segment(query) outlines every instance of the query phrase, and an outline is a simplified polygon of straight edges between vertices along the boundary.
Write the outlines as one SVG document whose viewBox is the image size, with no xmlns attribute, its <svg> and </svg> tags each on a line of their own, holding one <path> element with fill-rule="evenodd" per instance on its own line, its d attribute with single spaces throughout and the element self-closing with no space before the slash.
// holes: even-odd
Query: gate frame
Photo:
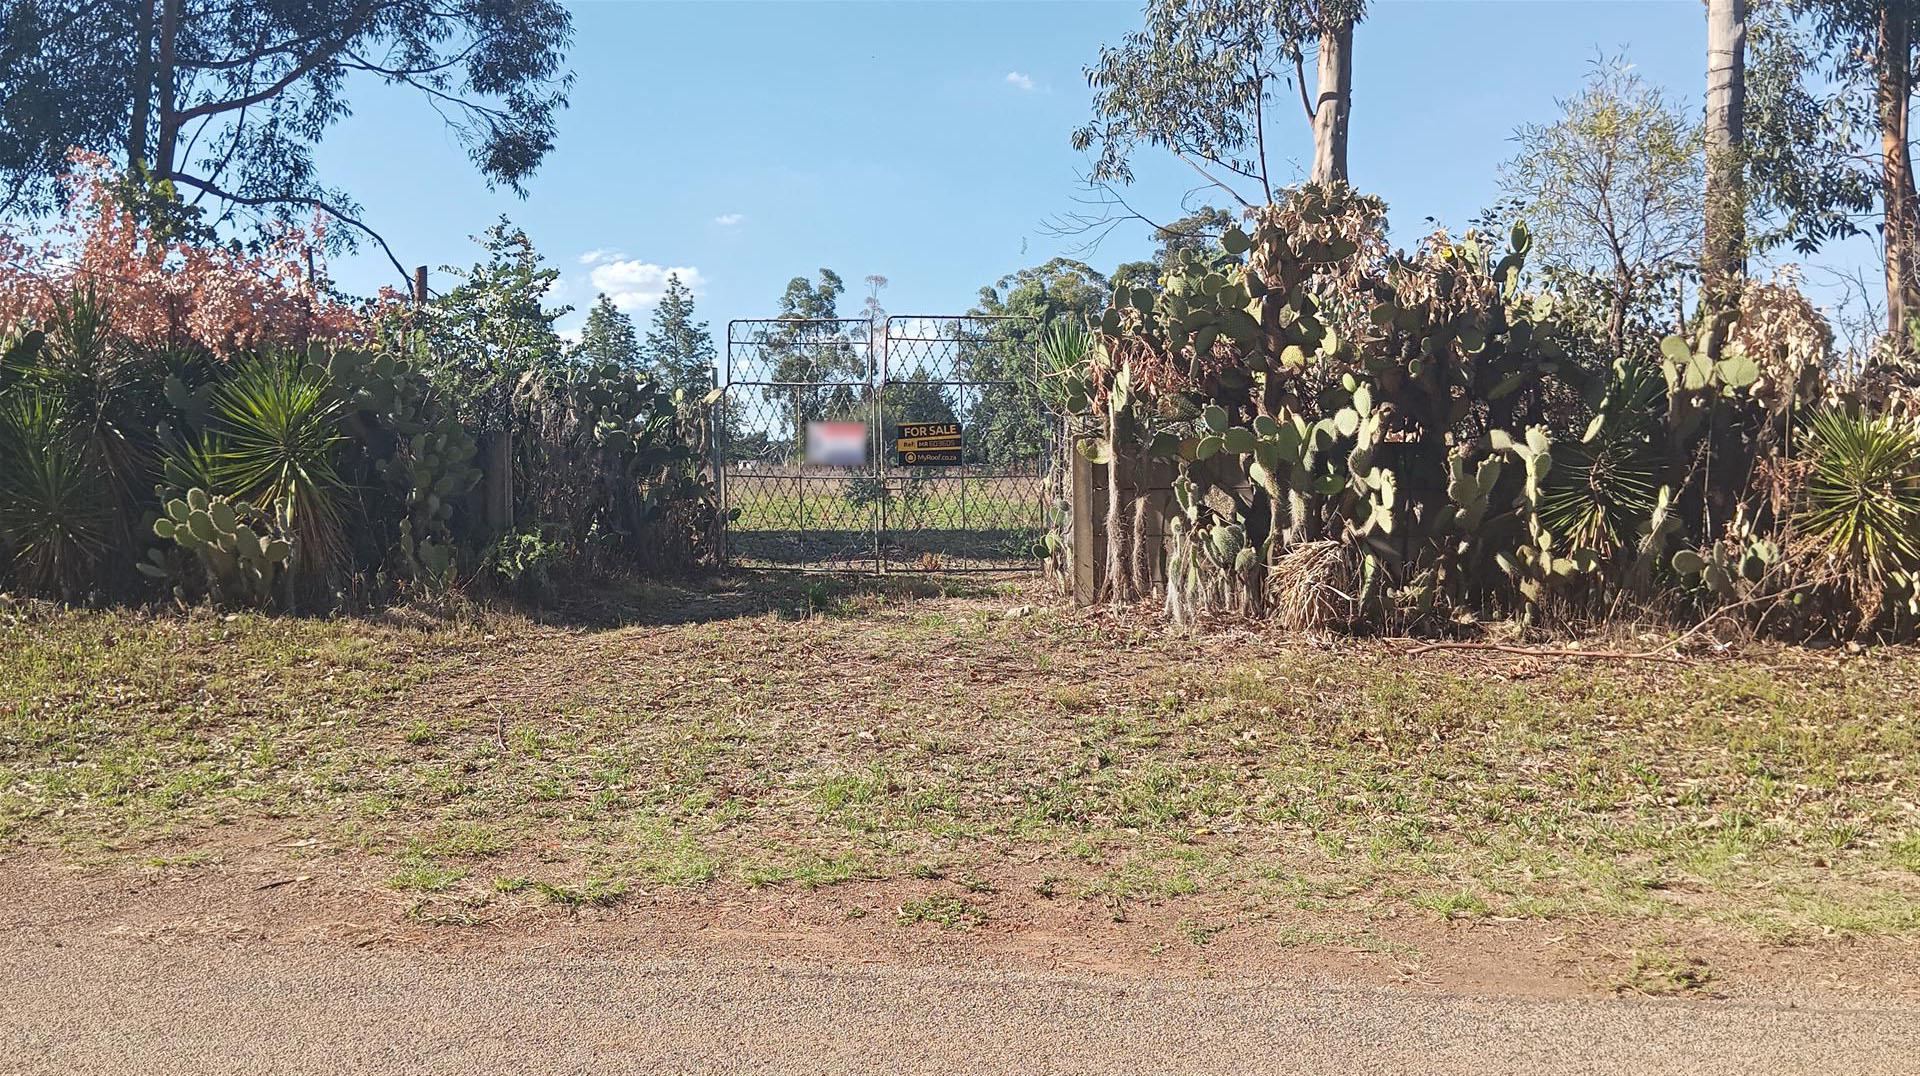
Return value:
<svg viewBox="0 0 1920 1076">
<path fill-rule="evenodd" d="M 858 474 L 866 477 L 876 456 L 878 434 L 871 419 L 877 390 L 875 384 L 877 366 L 873 350 L 872 320 L 867 318 L 736 318 L 728 321 L 723 373 L 717 385 L 717 402 L 725 405 L 736 385 L 761 389 L 780 388 L 817 388 L 839 386 L 858 387 L 869 394 L 868 411 L 869 440 L 868 469 Z M 735 381 L 734 345 L 759 344 L 753 339 L 736 337 L 736 326 L 776 326 L 858 326 L 864 329 L 862 381 L 819 382 Z M 723 424 L 718 422 L 713 444 L 713 465 L 721 510 L 719 557 L 721 564 L 732 565 L 730 520 L 725 517 L 731 506 L 726 455 L 726 432 Z M 755 570 L 813 573 L 861 572 L 863 568 L 828 566 L 824 564 L 770 565 Z M 880 509 L 875 506 L 872 551 L 870 574 L 880 574 L 883 569 L 880 553 Z M 806 478 L 798 479 L 803 511 Z"/>
<path fill-rule="evenodd" d="M 887 446 L 884 442 L 884 408 L 886 389 L 893 384 L 925 384 L 964 389 L 1019 385 L 1013 379 L 969 380 L 948 376 L 939 380 L 895 382 L 890 376 L 895 324 L 1027 322 L 1039 327 L 1041 319 L 1029 315 L 987 314 L 931 315 L 891 314 L 878 323 L 866 318 L 803 319 L 763 318 L 730 319 L 727 325 L 727 346 L 722 375 L 715 378 L 716 402 L 726 403 L 737 385 L 756 388 L 813 388 L 839 386 L 862 388 L 867 394 L 868 453 L 864 468 L 849 470 L 849 476 L 892 482 Z M 785 325 L 804 326 L 865 327 L 865 381 L 811 382 L 735 381 L 735 346 L 758 343 L 736 335 L 736 327 Z M 1041 563 L 924 568 L 888 561 L 886 546 L 888 503 L 883 500 L 874 506 L 871 549 L 870 568 L 816 564 L 768 565 L 755 570 L 819 573 L 853 572 L 880 575 L 891 572 L 941 574 L 998 573 L 1040 571 Z M 717 552 L 722 563 L 732 564 L 731 531 L 726 514 L 731 508 L 724 428 L 713 437 L 712 463 L 722 514 Z M 1047 436 L 1042 458 L 1056 465 L 1064 458 L 1064 430 L 1060 418 L 1037 406 Z M 1034 506 L 1041 532 L 1045 531 L 1047 478 L 1043 469 Z M 965 338 L 959 336 L 897 337 L 907 342 L 964 344 Z M 963 483 L 970 478 L 1025 476 L 964 475 L 957 480 Z M 800 483 L 804 501 L 805 477 Z"/>
</svg>

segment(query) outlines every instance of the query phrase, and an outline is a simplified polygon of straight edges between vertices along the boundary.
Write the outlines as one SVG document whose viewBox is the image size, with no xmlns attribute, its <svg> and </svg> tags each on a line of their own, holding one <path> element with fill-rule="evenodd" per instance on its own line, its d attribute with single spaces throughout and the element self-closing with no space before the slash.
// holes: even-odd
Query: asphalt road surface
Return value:
<svg viewBox="0 0 1920 1076">
<path fill-rule="evenodd" d="M 765 1073 L 1632 1073 L 1920 1073 L 1920 1010 L 1868 1006 L 1818 1009 L 1707 1001 L 1520 1001 L 1307 983 L 1086 977 L 865 965 L 842 968 L 650 960 L 639 954 L 585 953 L 562 946 L 453 954 L 295 944 L 97 941 L 82 945 L 16 937 L 0 953 L 0 1073 L 118 1074 L 335 1073 L 343 1074 L 744 1072 Z"/>
</svg>

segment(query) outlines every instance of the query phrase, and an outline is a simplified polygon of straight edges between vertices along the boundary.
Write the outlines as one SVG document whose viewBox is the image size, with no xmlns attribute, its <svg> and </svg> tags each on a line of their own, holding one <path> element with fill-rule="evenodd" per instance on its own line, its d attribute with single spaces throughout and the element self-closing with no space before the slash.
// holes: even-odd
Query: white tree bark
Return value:
<svg viewBox="0 0 1920 1076">
<path fill-rule="evenodd" d="M 1702 253 L 1703 299 L 1707 305 L 1712 329 L 1708 336 L 1708 352 L 1714 355 L 1737 306 L 1745 258 L 1745 190 L 1742 154 L 1744 135 L 1746 0 L 1707 0 L 1708 36 L 1708 76 L 1705 136 L 1707 163 L 1707 184 L 1705 208 L 1705 245 Z"/>
<path fill-rule="evenodd" d="M 1314 157 L 1309 181 L 1318 184 L 1349 181 L 1347 158 L 1348 131 L 1351 106 L 1353 22 L 1348 20 L 1335 29 L 1321 33 L 1318 52 L 1316 109 L 1313 122 Z"/>
</svg>

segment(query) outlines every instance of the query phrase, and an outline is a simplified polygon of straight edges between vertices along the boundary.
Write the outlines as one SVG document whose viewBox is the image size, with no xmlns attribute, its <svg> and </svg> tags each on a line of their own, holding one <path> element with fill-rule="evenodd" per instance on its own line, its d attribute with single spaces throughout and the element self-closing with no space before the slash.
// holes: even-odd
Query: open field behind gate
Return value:
<svg viewBox="0 0 1920 1076">
<path fill-rule="evenodd" d="M 1044 477 L 1039 475 L 927 475 L 895 471 L 886 476 L 851 476 L 828 469 L 769 468 L 729 474 L 729 502 L 739 513 L 728 524 L 728 559 L 744 568 L 837 565 L 861 568 L 881 556 L 892 569 L 946 571 L 1005 570 L 1031 567 L 1035 562 L 1034 547 L 1045 531 Z"/>
</svg>

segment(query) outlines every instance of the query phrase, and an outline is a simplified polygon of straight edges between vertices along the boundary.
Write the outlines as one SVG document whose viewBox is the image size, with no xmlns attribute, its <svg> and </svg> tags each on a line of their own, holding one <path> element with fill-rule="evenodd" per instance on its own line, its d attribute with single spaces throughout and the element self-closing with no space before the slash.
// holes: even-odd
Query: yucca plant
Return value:
<svg viewBox="0 0 1920 1076">
<path fill-rule="evenodd" d="M 20 370 L 21 382 L 59 399 L 65 422 L 80 439 L 92 465 L 99 468 L 123 517 L 134 517 L 150 483 L 153 452 L 151 433 L 157 419 L 156 368 L 149 353 L 133 346 L 113 327 L 108 300 L 90 285 L 58 299 L 44 320 L 40 345 Z"/>
<path fill-rule="evenodd" d="M 211 394 L 206 446 L 216 491 L 251 505 L 294 543 L 293 575 L 322 581 L 338 573 L 345 556 L 339 501 L 348 491 L 335 463 L 345 437 L 339 428 L 345 405 L 326 372 L 297 353 L 269 353 L 238 358 Z"/>
<path fill-rule="evenodd" d="M 88 453 L 83 433 L 58 397 L 34 389 L 17 389 L 9 393 L 0 409 L 0 542 L 10 554 L 15 577 L 29 591 L 74 598 L 88 585 L 111 545 L 115 517 L 102 470 Z"/>
<path fill-rule="evenodd" d="M 1061 318 L 1052 322 L 1040 337 L 1038 347 L 1039 367 L 1036 382 L 1032 387 L 1034 393 L 1058 414 L 1075 415 L 1086 411 L 1089 405 L 1090 384 L 1088 378 L 1087 359 L 1093 340 L 1085 326 L 1074 318 Z"/>
<path fill-rule="evenodd" d="M 160 463 L 161 485 L 172 496 L 181 496 L 189 489 L 198 488 L 212 491 L 221 489 L 223 441 L 213 435 L 188 436 L 169 430 L 162 440 L 162 453 Z"/>
<path fill-rule="evenodd" d="M 1653 514 L 1659 499 L 1665 462 L 1656 447 L 1663 407 L 1664 384 L 1658 372 L 1645 364 L 1623 359 L 1616 366 L 1597 414 L 1580 444 L 1555 447 L 1540 505 L 1541 520 L 1549 532 L 1572 548 L 1588 548 L 1604 557 L 1631 543 Z"/>
<path fill-rule="evenodd" d="M 1795 522 L 1799 532 L 1842 560 L 1845 567 L 1877 581 L 1898 570 L 1920 566 L 1920 430 L 1913 422 L 1886 415 L 1874 416 L 1838 409 L 1816 410 L 1807 421 L 1801 452 L 1810 465 Z"/>
</svg>

